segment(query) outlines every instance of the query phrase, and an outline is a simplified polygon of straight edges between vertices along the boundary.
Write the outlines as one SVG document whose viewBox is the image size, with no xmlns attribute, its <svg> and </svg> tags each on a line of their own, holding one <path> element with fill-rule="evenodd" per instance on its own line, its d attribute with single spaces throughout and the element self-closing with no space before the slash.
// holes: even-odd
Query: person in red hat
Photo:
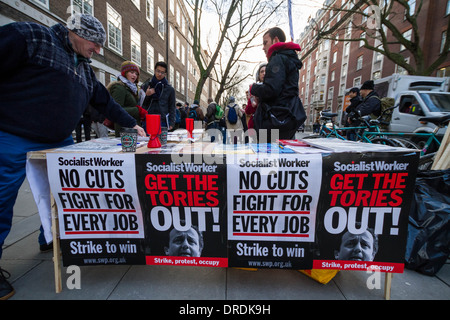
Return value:
<svg viewBox="0 0 450 320">
<path fill-rule="evenodd" d="M 140 72 L 139 67 L 131 61 L 124 61 L 121 66 L 121 73 L 118 77 L 117 81 L 110 83 L 108 90 L 115 101 L 136 120 L 138 124 L 140 124 L 146 113 L 138 104 L 139 98 L 139 85 L 138 87 Z M 120 134 L 121 126 L 117 124 L 114 124 L 115 135 L 117 138 Z"/>
</svg>

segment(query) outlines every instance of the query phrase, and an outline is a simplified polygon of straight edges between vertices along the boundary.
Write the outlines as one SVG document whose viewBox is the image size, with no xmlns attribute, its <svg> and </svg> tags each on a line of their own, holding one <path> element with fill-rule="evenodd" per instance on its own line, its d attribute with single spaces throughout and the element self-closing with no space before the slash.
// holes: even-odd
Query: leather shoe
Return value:
<svg viewBox="0 0 450 320">
<path fill-rule="evenodd" d="M 52 242 L 48 244 L 44 244 L 40 245 L 40 252 L 43 253 L 48 252 L 52 250 L 53 250 L 53 242 Z"/>
<path fill-rule="evenodd" d="M 15 292 L 13 288 L 9 282 L 6 280 L 10 277 L 10 273 L 5 270 L 0 268 L 0 300 L 6 300 L 13 296 Z"/>
</svg>

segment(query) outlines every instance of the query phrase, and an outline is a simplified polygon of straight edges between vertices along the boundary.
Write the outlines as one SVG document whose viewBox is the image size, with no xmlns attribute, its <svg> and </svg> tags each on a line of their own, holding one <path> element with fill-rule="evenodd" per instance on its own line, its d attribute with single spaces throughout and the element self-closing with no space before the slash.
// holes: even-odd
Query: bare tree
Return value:
<svg viewBox="0 0 450 320">
<path fill-rule="evenodd" d="M 444 44 L 440 53 L 434 61 L 428 62 L 426 56 L 427 47 L 422 39 L 423 35 L 419 29 L 424 27 L 419 24 L 419 17 L 425 1 L 433 0 L 418 0 L 414 1 L 402 0 L 360 0 L 358 1 L 349 1 L 350 6 L 338 7 L 331 5 L 325 5 L 324 10 L 332 16 L 344 14 L 339 21 L 331 27 L 327 26 L 319 30 L 316 40 L 325 39 L 344 41 L 360 41 L 364 43 L 364 47 L 368 49 L 383 55 L 390 60 L 407 71 L 410 75 L 431 75 L 446 59 L 449 53 L 450 43 L 450 32 L 447 32 Z M 398 26 L 399 21 L 408 22 L 411 32 L 405 33 Z M 404 50 L 410 53 L 411 59 L 405 59 L 405 52 L 399 52 L 399 46 L 403 46 Z M 450 31 L 450 18 L 446 29 Z M 314 45 L 304 56 L 312 52 Z"/>
<path fill-rule="evenodd" d="M 220 101 L 222 94 L 227 91 L 241 84 L 247 79 L 253 75 L 247 71 L 247 64 L 250 62 L 246 60 L 245 54 L 248 50 L 257 46 L 261 46 L 260 40 L 268 25 L 268 21 L 275 23 L 271 19 L 285 3 L 281 2 L 277 3 L 271 0 L 248 0 L 241 1 L 237 9 L 232 23 L 229 27 L 226 34 L 224 47 L 219 56 L 219 63 L 216 63 L 214 70 L 214 78 L 219 84 L 219 88 L 214 101 Z"/>
<path fill-rule="evenodd" d="M 245 61 L 243 57 L 246 51 L 255 46 L 254 39 L 260 36 L 270 17 L 272 17 L 283 4 L 283 1 L 259 0 L 208 0 L 207 2 L 203 0 L 190 0 L 190 4 L 194 16 L 193 53 L 200 71 L 200 78 L 197 85 L 195 98 L 199 99 L 207 79 L 213 74 L 213 78 L 219 85 L 219 89 L 215 98 L 216 102 L 220 100 L 223 93 L 231 88 L 240 84 L 247 79 L 250 75 L 242 65 Z M 205 59 L 205 49 L 201 46 L 202 30 L 200 24 L 202 16 L 203 10 L 210 10 L 214 12 L 217 18 L 217 21 L 211 21 L 218 29 L 218 40 L 208 47 L 208 59 Z"/>
</svg>

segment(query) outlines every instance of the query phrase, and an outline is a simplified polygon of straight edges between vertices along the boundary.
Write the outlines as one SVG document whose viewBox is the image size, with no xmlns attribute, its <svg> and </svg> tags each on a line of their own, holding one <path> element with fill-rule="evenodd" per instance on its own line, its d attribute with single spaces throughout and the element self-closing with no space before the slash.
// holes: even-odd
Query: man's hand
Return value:
<svg viewBox="0 0 450 320">
<path fill-rule="evenodd" d="M 137 125 L 134 127 L 132 128 L 135 129 L 138 131 L 138 135 L 142 137 L 146 137 L 147 135 L 143 128 Z"/>
</svg>

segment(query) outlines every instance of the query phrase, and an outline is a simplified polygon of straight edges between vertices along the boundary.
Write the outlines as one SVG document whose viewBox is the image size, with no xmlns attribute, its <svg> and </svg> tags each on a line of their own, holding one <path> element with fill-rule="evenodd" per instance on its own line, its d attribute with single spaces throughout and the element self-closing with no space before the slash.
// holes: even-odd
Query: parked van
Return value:
<svg viewBox="0 0 450 320">
<path fill-rule="evenodd" d="M 393 74 L 394 75 L 374 81 L 375 85 L 375 91 L 382 97 L 390 97 L 395 99 L 395 107 L 388 130 L 392 132 L 431 132 L 436 128 L 434 124 L 419 121 L 421 117 L 440 116 L 450 114 L 450 95 L 449 90 L 450 82 L 450 78 L 430 77 Z M 445 132 L 443 129 L 438 133 L 443 135 Z"/>
</svg>

